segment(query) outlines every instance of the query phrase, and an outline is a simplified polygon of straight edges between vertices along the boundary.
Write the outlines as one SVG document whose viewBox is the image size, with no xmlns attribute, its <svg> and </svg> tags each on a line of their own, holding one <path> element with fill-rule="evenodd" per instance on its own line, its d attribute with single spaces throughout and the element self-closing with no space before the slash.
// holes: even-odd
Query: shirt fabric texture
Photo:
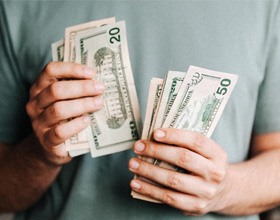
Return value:
<svg viewBox="0 0 280 220">
<path fill-rule="evenodd" d="M 16 143 L 31 133 L 30 121 L 24 109 L 28 99 L 29 89 L 37 78 L 40 71 L 51 59 L 51 44 L 64 37 L 64 31 L 66 27 L 90 21 L 111 17 L 126 21 L 129 52 L 142 115 L 144 120 L 149 84 L 152 77 L 164 77 L 168 70 L 185 71 L 191 65 L 239 75 L 239 79 L 212 137 L 227 152 L 229 163 L 236 163 L 247 159 L 250 145 L 250 135 L 278 131 L 280 130 L 280 97 L 279 93 L 280 77 L 280 1 L 207 1 L 9 1 L 0 1 L 0 142 Z M 134 154 L 131 150 L 124 152 L 92 159 L 90 154 L 74 158 L 69 164 L 65 165 L 56 180 L 37 204 L 28 210 L 16 215 L 16 219 L 163 219 L 208 219 L 241 219 L 257 220 L 258 216 L 233 217 L 211 214 L 199 217 L 184 216 L 180 211 L 166 205 L 149 203 L 131 198 L 129 183 L 133 177 L 127 166 L 129 160 Z"/>
</svg>

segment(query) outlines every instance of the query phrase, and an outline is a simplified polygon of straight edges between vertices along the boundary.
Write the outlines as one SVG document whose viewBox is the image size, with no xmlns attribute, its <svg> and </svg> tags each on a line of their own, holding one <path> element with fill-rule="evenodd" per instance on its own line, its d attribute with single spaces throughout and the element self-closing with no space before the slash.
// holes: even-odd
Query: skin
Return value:
<svg viewBox="0 0 280 220">
<path fill-rule="evenodd" d="M 235 164 L 228 164 L 226 154 L 219 145 L 212 140 L 202 135 L 195 132 L 185 131 L 168 128 L 166 129 L 159 129 L 155 131 L 153 136 L 156 141 L 140 140 L 134 146 L 134 152 L 138 155 L 160 159 L 189 171 L 189 173 L 180 173 L 162 168 L 143 161 L 138 158 L 132 158 L 129 162 L 129 169 L 134 173 L 158 184 L 151 184 L 140 179 L 133 179 L 130 184 L 132 190 L 143 195 L 174 207 L 182 211 L 184 214 L 197 216 L 212 212 L 230 215 L 249 215 L 256 214 L 280 204 L 280 188 L 277 183 L 280 177 L 280 163 L 279 159 L 280 155 L 280 133 L 273 133 L 254 135 L 252 139 L 251 151 L 251 157 L 249 160 Z"/>
<path fill-rule="evenodd" d="M 248 161 L 236 164 L 228 164 L 226 154 L 219 145 L 212 140 L 194 132 L 171 129 L 160 129 L 154 132 L 155 141 L 141 140 L 134 145 L 135 154 L 161 159 L 189 171 L 191 173 L 179 173 L 154 166 L 137 158 L 132 158 L 129 163 L 129 169 L 134 173 L 158 183 L 160 185 L 153 185 L 143 181 L 134 179 L 131 183 L 132 189 L 141 194 L 160 201 L 176 208 L 188 215 L 201 215 L 211 212 L 215 212 L 232 215 L 246 215 L 258 213 L 280 204 L 280 187 L 277 183 L 280 177 L 279 147 L 280 139 L 280 133 L 273 133 L 256 135 L 252 136 L 251 157 Z M 19 143 L 12 146 L 4 143 L 0 144 L 0 187 L 0 212 L 16 212 L 24 210 L 36 203 L 41 196 L 53 182 L 59 173 L 62 166 L 72 160 L 65 148 L 64 141 L 85 128 L 90 123 L 86 113 L 97 111 L 102 107 L 102 101 L 99 96 L 104 92 L 104 86 L 92 79 L 94 75 L 94 71 L 82 65 L 69 63 L 51 62 L 43 69 L 39 77 L 30 90 L 30 99 L 26 107 L 29 116 L 33 127 L 34 133 Z"/>
<path fill-rule="evenodd" d="M 56 62 L 47 64 L 30 90 L 30 99 L 26 106 L 26 109 L 31 121 L 33 127 L 34 133 L 19 143 L 12 146 L 4 143 L 0 143 L 0 171 L 1 175 L 0 186 L 0 212 L 16 212 L 21 211 L 33 205 L 53 182 L 60 171 L 62 166 L 72 160 L 65 148 L 64 141 L 85 128 L 90 122 L 87 113 L 96 111 L 102 108 L 103 103 L 100 97 L 104 90 L 104 85 L 92 79 L 95 73 L 92 69 L 82 65 L 70 63 Z M 68 81 L 62 80 L 63 79 L 68 79 Z"/>
</svg>

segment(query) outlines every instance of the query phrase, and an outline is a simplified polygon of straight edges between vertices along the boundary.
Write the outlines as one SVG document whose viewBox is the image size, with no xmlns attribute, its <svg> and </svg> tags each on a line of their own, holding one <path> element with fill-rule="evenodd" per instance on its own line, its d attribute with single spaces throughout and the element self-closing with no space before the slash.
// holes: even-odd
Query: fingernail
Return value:
<svg viewBox="0 0 280 220">
<path fill-rule="evenodd" d="M 105 87 L 103 83 L 97 81 L 96 83 L 95 81 L 95 87 L 97 91 L 104 91 Z"/>
<path fill-rule="evenodd" d="M 137 160 L 132 159 L 129 164 L 129 167 L 134 170 L 137 170 L 139 167 L 139 162 L 135 161 Z"/>
<path fill-rule="evenodd" d="M 94 71 L 90 68 L 85 68 L 84 73 L 89 76 L 93 77 L 94 75 Z"/>
<path fill-rule="evenodd" d="M 132 179 L 131 186 L 133 189 L 138 189 L 138 191 L 141 187 L 141 185 L 137 182 L 133 180 Z"/>
<path fill-rule="evenodd" d="M 154 133 L 154 137 L 160 139 L 165 137 L 165 132 L 161 130 L 156 130 Z"/>
<path fill-rule="evenodd" d="M 134 150 L 140 152 L 144 150 L 145 146 L 141 141 L 139 141 L 135 143 Z"/>
</svg>

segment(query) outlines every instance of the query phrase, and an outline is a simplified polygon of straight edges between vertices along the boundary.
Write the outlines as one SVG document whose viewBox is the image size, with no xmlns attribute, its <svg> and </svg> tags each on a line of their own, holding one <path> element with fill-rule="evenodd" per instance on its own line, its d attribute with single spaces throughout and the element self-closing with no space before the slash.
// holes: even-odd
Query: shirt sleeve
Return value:
<svg viewBox="0 0 280 220">
<path fill-rule="evenodd" d="M 268 29 L 267 51 L 263 51 L 267 54 L 266 59 L 267 59 L 265 67 L 265 76 L 262 83 L 260 87 L 258 100 L 255 118 L 254 127 L 254 133 L 266 133 L 271 132 L 280 131 L 280 81 L 280 5 L 279 1 L 275 1 L 276 6 L 274 11 L 271 13 L 270 22 Z"/>
<path fill-rule="evenodd" d="M 0 1 L 0 71 L 0 142 L 8 143 L 12 144 L 17 142 L 26 136 L 31 130 L 30 122 L 25 110 L 25 106 L 28 100 L 29 89 L 24 80 L 21 70 L 18 65 L 17 56 L 13 49 L 13 44 L 11 39 L 9 30 L 10 28 L 8 24 L 4 3 Z"/>
</svg>

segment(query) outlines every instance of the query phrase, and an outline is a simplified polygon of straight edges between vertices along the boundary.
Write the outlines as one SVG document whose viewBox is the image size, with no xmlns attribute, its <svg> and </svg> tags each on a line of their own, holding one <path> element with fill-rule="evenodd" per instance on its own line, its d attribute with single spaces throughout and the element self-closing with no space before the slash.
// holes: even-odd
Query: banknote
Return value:
<svg viewBox="0 0 280 220">
<path fill-rule="evenodd" d="M 238 75 L 214 71 L 194 66 L 190 66 L 180 86 L 171 108 L 164 119 L 159 121 L 164 121 L 161 127 L 171 127 L 179 129 L 195 131 L 200 133 L 208 137 L 210 137 L 214 130 L 220 118 L 238 79 Z M 186 172 L 171 164 L 158 160 L 152 160 L 154 165 L 180 172 Z M 173 92 L 172 87 L 165 86 L 161 100 L 162 100 L 159 105 L 165 105 L 165 101 L 164 94 L 168 92 L 171 97 Z M 135 198 L 155 202 L 159 202 L 138 194 L 133 197 Z M 142 177 L 134 177 L 138 179 Z M 160 109 L 157 113 L 159 114 Z"/>
<path fill-rule="evenodd" d="M 161 127 L 165 120 L 173 104 L 182 83 L 186 74 L 185 72 L 169 71 L 165 78 L 165 80 L 153 78 L 150 84 L 149 95 L 147 102 L 146 113 L 145 118 L 142 135 L 142 139 L 152 139 L 152 134 L 154 130 Z M 131 194 L 133 198 L 158 203 L 159 201 L 150 198 L 142 195 L 136 192 L 132 191 Z M 158 161 L 153 158 L 143 157 L 138 157 L 150 163 L 154 163 Z M 151 182 L 150 181 L 140 176 L 135 175 L 134 178 L 143 180 L 147 182 Z"/>
<path fill-rule="evenodd" d="M 171 127 L 179 129 L 194 131 L 198 132 L 208 137 L 211 136 L 220 118 L 225 107 L 238 79 L 238 75 L 214 71 L 194 66 L 190 66 L 188 71 L 179 91 L 176 99 L 162 127 Z M 166 168 L 179 171 L 181 169 L 156 159 L 153 164 Z"/>
<path fill-rule="evenodd" d="M 156 119 L 157 111 L 158 111 L 163 89 L 164 80 L 159 78 L 152 78 L 151 83 L 150 81 L 149 95 L 147 103 L 145 119 L 141 138 L 144 139 L 151 139 L 151 137 L 154 125 Z M 143 157 L 140 156 L 141 159 L 147 161 L 151 163 L 153 162 L 153 158 Z"/>
<path fill-rule="evenodd" d="M 154 99 L 148 100 L 148 107 L 152 104 L 153 106 L 153 111 L 151 112 L 152 118 L 150 124 L 144 124 L 143 132 L 142 135 L 142 139 L 152 139 L 152 135 L 154 130 L 162 126 L 173 104 L 179 90 L 181 84 L 186 74 L 185 72 L 169 71 L 164 80 L 160 80 L 163 82 L 161 84 L 154 82 L 151 83 L 151 86 L 153 86 L 156 88 L 151 88 L 149 92 L 149 98 L 157 87 L 159 89 L 157 95 Z M 155 160 L 153 158 L 143 157 L 142 159 L 151 163 L 154 163 Z M 146 113 L 146 117 L 149 113 L 151 109 L 147 108 Z M 147 135 L 145 134 L 147 130 Z"/>
<path fill-rule="evenodd" d="M 64 57 L 64 61 L 69 62 L 78 62 L 79 64 L 79 61 L 76 61 L 76 55 L 75 42 L 75 38 L 77 34 L 90 29 L 94 29 L 101 26 L 106 25 L 110 23 L 114 23 L 115 22 L 115 18 L 113 16 L 112 18 L 108 18 L 100 20 L 93 21 L 81 24 L 75 25 L 76 26 L 67 27 L 65 30 L 65 40 Z"/>
<path fill-rule="evenodd" d="M 65 28 L 65 36 L 64 57 L 64 62 L 72 62 L 81 63 L 80 60 L 76 60 L 76 50 L 75 39 L 77 34 L 82 33 L 89 30 L 98 28 L 98 27 L 109 24 L 109 23 L 113 23 L 115 22 L 115 18 L 113 16 L 112 18 L 108 18 L 100 20 L 93 21 L 77 25 Z M 86 130 L 84 130 L 74 135 L 69 139 L 65 142 L 69 155 L 73 157 L 81 155 L 90 151 L 90 148 Z"/>
<path fill-rule="evenodd" d="M 100 156 L 125 150 L 131 148 L 136 139 L 140 138 L 142 128 L 139 109 L 139 105 L 134 82 L 128 51 L 125 21 L 119 22 L 100 27 L 96 29 L 92 29 L 76 35 L 76 54 L 81 54 L 81 63 L 86 65 L 96 70 L 95 80 L 103 82 L 105 86 L 105 91 L 102 96 L 104 101 L 104 106 L 102 110 L 90 114 L 91 124 L 86 130 L 88 135 L 91 153 L 92 157 Z"/>
<path fill-rule="evenodd" d="M 52 60 L 55 61 L 63 61 L 64 59 L 64 39 L 62 39 L 58 41 L 53 43 L 51 46 L 52 50 Z"/>
<path fill-rule="evenodd" d="M 149 94 L 147 102 L 145 117 L 142 134 L 141 138 L 144 139 L 150 139 L 149 135 L 151 134 L 151 129 L 153 126 L 156 116 L 155 118 L 158 109 L 161 97 L 163 85 L 163 79 L 157 78 L 152 78 L 150 85 L 148 94 Z M 136 192 L 132 191 L 131 194 L 133 198 L 135 198 L 145 200 L 152 202 L 157 202 L 157 200 L 154 200 L 144 196 Z M 152 163 L 153 158 L 148 158 L 139 156 L 141 159 L 149 162 Z M 148 180 L 138 176 L 133 177 L 136 178 L 140 178 L 145 180 L 146 181 L 150 181 Z"/>
<path fill-rule="evenodd" d="M 190 66 L 172 107 L 162 127 L 172 127 L 180 129 L 195 131 L 199 132 L 208 137 L 211 136 L 220 118 L 238 79 L 238 75 L 221 72 L 206 69 L 194 66 Z"/>
<path fill-rule="evenodd" d="M 158 110 L 155 118 L 156 118 L 152 131 L 158 128 L 162 127 L 163 124 L 175 100 L 181 85 L 183 81 L 186 74 L 185 72 L 171 71 L 169 71 L 166 77 L 164 84 L 163 92 L 161 98 Z"/>
<path fill-rule="evenodd" d="M 142 139 L 149 139 L 152 131 L 151 131 L 154 125 L 157 113 L 159 106 L 160 101 L 163 87 L 163 84 L 164 80 L 159 78 L 152 78 L 151 83 L 150 81 L 149 96 L 147 102 L 146 112 L 145 117 L 142 134 Z"/>
<path fill-rule="evenodd" d="M 163 125 L 168 114 L 172 107 L 184 78 L 186 74 L 185 72 L 171 71 L 169 71 L 164 81 L 163 89 L 161 97 L 159 101 L 157 112 L 154 115 L 154 120 L 152 125 L 149 130 L 149 134 L 147 139 L 151 139 L 154 130 L 159 128 Z M 153 163 L 159 162 L 159 161 L 152 158 L 144 158 L 144 160 Z"/>
<path fill-rule="evenodd" d="M 70 156 L 73 157 L 77 156 L 90 152 L 89 146 L 88 141 L 88 139 L 85 132 L 80 132 L 80 133 L 73 136 L 69 139 L 70 140 L 65 141 L 66 148 Z M 55 61 L 63 61 L 64 59 L 64 39 L 62 39 L 56 42 L 51 45 L 52 51 L 52 60 Z M 83 149 L 75 149 L 78 147 L 82 148 L 80 147 L 81 145 Z M 75 146 L 76 148 L 71 149 L 71 146 Z M 73 143 L 77 143 L 79 144 L 74 145 Z M 87 146 L 88 144 L 88 147 L 85 146 Z M 76 138 L 76 142 L 75 141 Z M 71 139 L 71 143 L 70 141 Z M 82 146 L 81 144 L 82 142 Z"/>
</svg>

